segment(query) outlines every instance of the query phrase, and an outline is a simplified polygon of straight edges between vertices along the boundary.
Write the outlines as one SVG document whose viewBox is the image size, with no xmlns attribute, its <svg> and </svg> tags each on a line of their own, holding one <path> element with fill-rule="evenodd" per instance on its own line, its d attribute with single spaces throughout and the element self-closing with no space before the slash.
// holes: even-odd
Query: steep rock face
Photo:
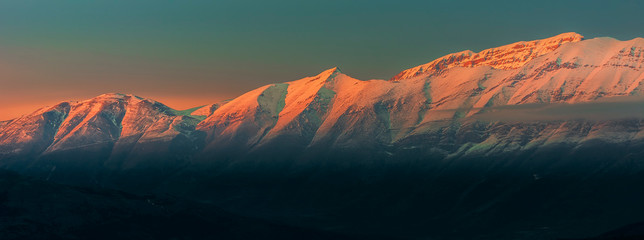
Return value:
<svg viewBox="0 0 644 240">
<path fill-rule="evenodd" d="M 468 50 L 447 55 L 425 64 L 405 70 L 393 77 L 391 80 L 399 80 L 406 79 L 417 76 L 421 74 L 439 72 L 454 67 L 465 67 L 490 66 L 496 69 L 516 69 L 521 67 L 526 63 L 537 57 L 550 52 L 558 48 L 563 44 L 571 42 L 577 42 L 585 39 L 581 34 L 572 33 L 564 33 L 550 38 L 525 42 L 519 42 L 495 48 L 487 49 L 477 53 Z"/>
</svg>

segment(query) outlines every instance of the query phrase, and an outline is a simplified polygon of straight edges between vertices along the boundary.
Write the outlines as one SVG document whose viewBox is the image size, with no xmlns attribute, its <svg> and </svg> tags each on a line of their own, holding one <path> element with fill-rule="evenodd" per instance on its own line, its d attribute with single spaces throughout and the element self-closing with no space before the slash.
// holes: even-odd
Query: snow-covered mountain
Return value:
<svg viewBox="0 0 644 240">
<path fill-rule="evenodd" d="M 324 142 L 340 146 L 363 146 L 371 142 L 391 144 L 409 137 L 426 134 L 460 119 L 466 119 L 486 110 L 501 106 L 537 103 L 582 103 L 610 97 L 627 96 L 641 96 L 644 64 L 644 39 L 639 38 L 628 41 L 620 41 L 610 38 L 600 38 L 584 40 L 580 34 L 566 33 L 548 39 L 511 44 L 503 47 L 485 50 L 477 54 L 469 54 L 466 59 L 450 55 L 398 74 L 394 81 L 376 80 L 362 81 L 341 73 L 337 68 L 327 70 L 315 76 L 290 82 L 262 87 L 231 101 L 219 109 L 198 125 L 197 129 L 208 133 L 208 142 L 218 146 L 232 141 L 235 145 L 242 144 L 250 147 L 265 144 L 278 138 L 297 139 L 297 143 L 311 145 Z"/>
<path fill-rule="evenodd" d="M 193 130 L 198 120 L 192 117 L 180 115 L 174 110 L 153 100 L 141 98 L 133 95 L 115 94 L 105 94 L 88 100 L 79 102 L 63 102 L 51 107 L 44 107 L 31 114 L 6 122 L 2 127 L 0 134 L 0 144 L 5 152 L 19 153 L 33 151 L 39 151 L 45 154 L 53 152 L 80 148 L 84 148 L 107 143 L 121 143 L 126 141 L 134 143 L 142 143 L 152 141 L 169 141 L 180 136 L 185 136 Z"/>
<path fill-rule="evenodd" d="M 203 116 L 190 116 L 188 112 L 179 112 L 153 100 L 122 94 L 105 94 L 88 100 L 77 102 L 63 102 L 51 107 L 44 107 L 32 113 L 7 122 L 0 128 L 0 165 L 6 168 L 23 172 L 30 172 L 39 176 L 55 179 L 63 178 L 68 182 L 85 182 L 93 185 L 99 181 L 98 176 L 100 172 L 119 172 L 125 169 L 133 170 L 150 169 L 158 174 L 170 173 L 179 166 L 185 155 L 193 154 L 204 135 L 194 131 L 195 127 Z"/>
<path fill-rule="evenodd" d="M 547 39 L 516 43 L 475 53 L 468 51 L 447 55 L 431 62 L 403 71 L 391 80 L 359 80 L 342 73 L 338 68 L 328 69 L 317 75 L 294 81 L 264 86 L 229 101 L 208 105 L 187 114 L 169 108 L 155 101 L 130 95 L 107 94 L 82 102 L 65 102 L 7 122 L 0 124 L 0 150 L 5 154 L 31 153 L 43 154 L 104 144 L 115 144 L 115 153 L 125 144 L 130 152 L 136 143 L 168 141 L 179 138 L 195 140 L 198 131 L 207 135 L 203 143 L 207 149 L 241 148 L 248 150 L 282 141 L 286 141 L 301 148 L 322 144 L 339 147 L 356 147 L 376 144 L 391 145 L 411 137 L 437 133 L 456 123 L 465 126 L 481 113 L 493 111 L 496 107 L 541 103 L 580 103 L 621 96 L 641 96 L 644 90 L 641 86 L 644 79 L 644 38 L 622 41 L 610 38 L 585 39 L 580 34 L 565 33 Z M 598 125 L 594 133 L 575 134 L 574 140 L 597 137 L 596 131 L 615 131 Z M 531 137 L 535 139 L 550 138 L 562 131 L 543 131 Z M 624 140 L 644 136 L 637 127 Z M 606 123 L 592 122 L 592 126 Z"/>
<path fill-rule="evenodd" d="M 218 204 L 235 213 L 297 225 L 326 229 L 383 234 L 405 232 L 409 238 L 425 238 L 441 231 L 447 236 L 478 228 L 482 231 L 542 232 L 570 227 L 585 220 L 584 229 L 603 230 L 641 220 L 644 192 L 637 188 L 644 180 L 644 86 L 644 38 L 622 41 L 610 38 L 585 39 L 577 33 L 565 33 L 547 39 L 516 43 L 475 53 L 470 51 L 455 53 L 404 71 L 389 80 L 357 80 L 332 67 L 312 77 L 260 87 L 233 99 L 178 112 L 153 100 L 122 94 L 105 94 L 82 102 L 64 102 L 0 124 L 0 167 L 59 182 L 150 192 L 175 194 Z M 588 216 L 588 209 L 598 209 L 596 215 Z M 512 235 L 510 239 L 521 239 L 523 235 Z"/>
</svg>

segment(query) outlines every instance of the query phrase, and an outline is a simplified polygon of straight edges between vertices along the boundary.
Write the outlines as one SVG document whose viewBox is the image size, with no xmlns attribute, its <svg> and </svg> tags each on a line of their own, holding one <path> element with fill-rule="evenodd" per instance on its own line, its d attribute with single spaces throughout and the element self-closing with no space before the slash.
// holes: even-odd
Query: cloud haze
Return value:
<svg viewBox="0 0 644 240">
<path fill-rule="evenodd" d="M 644 119 L 644 97 L 613 97 L 591 102 L 571 104 L 565 103 L 541 104 L 527 104 L 503 106 L 481 109 L 482 111 L 472 117 L 473 118 L 486 121 L 508 121 L 512 122 L 549 121 L 576 120 L 597 121 L 626 119 Z"/>
</svg>

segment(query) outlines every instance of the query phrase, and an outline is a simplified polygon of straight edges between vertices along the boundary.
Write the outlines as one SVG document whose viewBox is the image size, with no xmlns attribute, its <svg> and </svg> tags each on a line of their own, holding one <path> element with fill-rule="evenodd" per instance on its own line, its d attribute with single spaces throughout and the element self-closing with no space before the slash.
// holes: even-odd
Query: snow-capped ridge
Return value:
<svg viewBox="0 0 644 240">
<path fill-rule="evenodd" d="M 322 79 L 326 81 L 331 79 L 339 74 L 343 73 L 341 72 L 339 67 L 334 67 L 323 71 L 317 75 L 312 78 L 317 79 Z"/>
<path fill-rule="evenodd" d="M 130 94 L 114 93 L 107 93 L 86 100 L 62 102 L 51 107 L 46 107 L 39 109 L 32 113 L 10 121 L 1 125 L 0 146 L 10 146 L 29 151 L 44 147 L 41 151 L 45 154 L 66 150 L 97 146 L 114 143 L 121 144 L 122 140 L 128 143 L 159 141 L 170 141 L 178 136 L 189 136 L 196 125 L 204 117 L 190 116 L 190 113 L 196 108 L 180 111 L 175 110 L 157 101 Z M 7 150 L 0 149 L 0 153 Z"/>
<path fill-rule="evenodd" d="M 147 101 L 153 103 L 157 103 L 157 101 L 150 99 L 141 97 L 133 94 L 115 93 L 106 93 L 84 101 L 83 102 L 91 101 L 108 100 L 121 100 L 130 101 L 134 103 L 142 101 Z"/>
<path fill-rule="evenodd" d="M 325 70 L 319 74 L 328 74 L 341 73 L 341 72 L 340 68 L 336 66 L 337 67 L 328 68 L 330 69 Z"/>
<path fill-rule="evenodd" d="M 559 35 L 545 39 L 530 41 L 522 41 L 494 48 L 486 49 L 477 53 L 467 50 L 456 53 L 446 55 L 430 62 L 416 67 L 405 70 L 394 76 L 391 80 L 397 81 L 414 77 L 423 74 L 429 74 L 454 67 L 465 67 L 488 66 L 498 69 L 514 69 L 522 67 L 529 61 L 539 56 L 555 50 L 565 43 L 578 42 L 584 40 L 583 36 L 573 32 L 559 34 Z"/>
</svg>

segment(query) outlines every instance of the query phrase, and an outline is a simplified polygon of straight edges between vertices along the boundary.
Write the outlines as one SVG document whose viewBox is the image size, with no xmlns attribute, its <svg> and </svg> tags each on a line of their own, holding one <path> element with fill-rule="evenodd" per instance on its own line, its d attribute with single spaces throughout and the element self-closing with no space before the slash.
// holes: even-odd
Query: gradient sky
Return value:
<svg viewBox="0 0 644 240">
<path fill-rule="evenodd" d="M 489 1 L 468 0 L 454 1 L 368 0 L 283 1 L 247 0 L 222 1 L 118 0 L 2 0 L 0 4 L 0 120 L 10 119 L 62 100 L 81 100 L 109 92 L 129 93 L 158 100 L 178 110 L 231 98 L 265 84 L 289 81 L 316 74 L 337 65 L 344 73 L 359 79 L 387 79 L 404 69 L 425 63 L 443 55 L 467 49 L 475 51 L 519 41 L 545 38 L 564 32 L 577 32 L 587 37 L 608 36 L 623 40 L 644 36 L 644 2 L 636 0 L 612 1 L 589 0 L 581 1 Z"/>
</svg>

